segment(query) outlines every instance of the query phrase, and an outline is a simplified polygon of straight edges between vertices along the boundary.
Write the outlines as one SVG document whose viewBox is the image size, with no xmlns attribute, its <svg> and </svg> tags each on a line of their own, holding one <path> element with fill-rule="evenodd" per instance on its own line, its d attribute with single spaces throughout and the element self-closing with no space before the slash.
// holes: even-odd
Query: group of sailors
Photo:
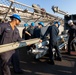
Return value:
<svg viewBox="0 0 76 75">
<path fill-rule="evenodd" d="M 43 22 L 39 22 L 37 27 L 33 21 L 29 27 L 28 28 L 28 24 L 24 24 L 24 28 L 25 27 L 22 32 L 22 38 L 26 39 L 25 40 L 33 38 L 41 38 L 42 35 L 41 30 L 41 29 L 44 25 L 44 23 Z"/>
<path fill-rule="evenodd" d="M 36 25 L 35 27 L 35 23 L 33 21 L 31 24 L 29 28 L 28 25 L 29 24 L 24 24 L 25 27 L 22 32 L 22 38 L 20 37 L 19 32 L 19 31 L 16 26 L 18 26 L 20 24 L 21 20 L 20 16 L 16 14 L 12 14 L 14 15 L 10 16 L 11 21 L 6 23 L 0 23 L 0 45 L 6 44 L 19 41 L 30 39 L 35 38 L 40 38 L 39 42 L 43 42 L 42 41 L 47 38 L 45 37 L 49 34 L 50 39 L 49 40 L 49 51 L 48 49 L 49 53 L 49 58 L 48 63 L 52 65 L 53 65 L 55 64 L 54 59 L 59 60 L 57 61 L 62 61 L 62 57 L 58 46 L 58 42 L 57 37 L 58 37 L 59 29 L 58 29 L 60 25 L 60 22 L 59 21 L 55 21 L 53 25 L 49 26 L 44 35 L 45 36 L 42 36 L 41 29 L 44 25 L 44 24 L 43 22 L 39 22 L 37 27 Z M 11 51 L 5 52 L 0 54 L 0 59 L 1 63 L 0 61 L 1 71 L 2 75 L 11 75 L 10 66 L 10 60 L 13 66 L 15 74 L 16 73 L 23 73 L 23 72 L 20 67 L 19 56 L 19 50 L 13 50 Z M 71 27 L 68 32 L 69 34 L 69 40 L 71 40 L 67 42 L 69 43 L 68 46 L 69 51 L 68 49 L 68 51 L 69 55 L 71 50 L 69 48 L 71 41 L 72 40 L 76 37 L 76 26 L 74 25 L 72 21 L 69 21 L 68 23 Z M 54 53 L 56 54 L 54 58 L 52 49 L 55 48 L 56 52 Z"/>
</svg>

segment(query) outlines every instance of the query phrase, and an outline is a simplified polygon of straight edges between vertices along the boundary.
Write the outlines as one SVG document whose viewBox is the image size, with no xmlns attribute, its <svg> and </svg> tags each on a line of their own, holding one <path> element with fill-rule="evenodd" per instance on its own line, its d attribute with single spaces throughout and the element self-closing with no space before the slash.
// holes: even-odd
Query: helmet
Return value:
<svg viewBox="0 0 76 75">
<path fill-rule="evenodd" d="M 58 24 L 58 28 L 60 26 L 60 22 L 56 21 L 55 20 L 54 25 L 57 24 Z"/>
<path fill-rule="evenodd" d="M 35 23 L 33 22 L 32 21 L 31 26 L 35 26 Z"/>
<path fill-rule="evenodd" d="M 28 26 L 27 22 L 25 25 L 24 23 L 24 27 L 27 27 Z"/>
<path fill-rule="evenodd" d="M 68 23 L 69 24 L 73 22 L 72 20 L 69 20 Z"/>
<path fill-rule="evenodd" d="M 44 23 L 43 22 L 39 22 L 38 24 L 44 26 Z"/>
<path fill-rule="evenodd" d="M 10 18 L 15 18 L 19 20 L 21 23 L 21 19 L 19 15 L 15 14 L 14 13 L 11 17 L 10 15 Z"/>
</svg>

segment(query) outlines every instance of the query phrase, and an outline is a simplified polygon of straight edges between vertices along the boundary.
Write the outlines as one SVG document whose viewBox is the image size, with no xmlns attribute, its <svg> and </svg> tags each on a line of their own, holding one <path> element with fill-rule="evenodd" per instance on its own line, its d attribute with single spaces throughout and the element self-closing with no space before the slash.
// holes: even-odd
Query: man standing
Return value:
<svg viewBox="0 0 76 75">
<path fill-rule="evenodd" d="M 6 44 L 18 41 L 21 41 L 22 40 L 19 34 L 19 32 L 17 28 L 15 27 L 18 26 L 20 24 L 21 20 L 20 16 L 16 14 L 13 14 L 11 17 L 10 15 L 11 21 L 7 23 L 1 23 L 0 26 L 0 37 L 1 37 L 0 41 L 0 45 Z M 2 75 L 11 75 L 9 64 L 9 61 L 11 57 L 13 54 L 14 52 L 15 54 L 15 50 L 10 51 L 6 52 L 0 54 L 1 60 L 1 67 Z"/>
<path fill-rule="evenodd" d="M 59 32 L 58 27 L 60 26 L 60 22 L 56 21 L 55 23 L 54 21 L 54 25 L 48 27 L 48 28 L 45 34 L 44 35 L 44 39 L 46 35 L 49 34 L 50 34 L 49 45 L 49 55 L 50 61 L 48 62 L 52 65 L 56 64 L 54 63 L 53 52 L 53 50 L 52 52 L 53 48 L 55 48 L 57 55 L 57 60 L 61 61 L 61 56 L 60 52 L 57 41 L 58 34 Z"/>
<path fill-rule="evenodd" d="M 76 24 L 75 26 L 72 20 L 70 20 L 69 19 L 68 24 L 70 27 L 68 31 L 68 37 L 69 35 L 68 44 L 68 53 L 70 56 L 71 48 L 71 44 L 74 39 L 75 37 L 76 39 Z"/>
<path fill-rule="evenodd" d="M 27 30 L 30 34 L 31 35 L 30 38 L 31 40 L 33 37 L 34 29 L 35 27 L 35 23 L 33 21 L 30 26 L 30 27 L 27 28 Z"/>
<path fill-rule="evenodd" d="M 24 27 L 25 27 L 22 32 L 22 37 L 25 41 L 26 40 L 30 39 L 31 35 L 27 30 L 28 26 L 27 22 L 25 25 L 24 23 Z"/>
<path fill-rule="evenodd" d="M 44 24 L 43 22 L 39 22 L 37 27 L 34 29 L 34 33 L 33 34 L 34 38 L 42 38 L 41 28 L 45 25 Z"/>
</svg>

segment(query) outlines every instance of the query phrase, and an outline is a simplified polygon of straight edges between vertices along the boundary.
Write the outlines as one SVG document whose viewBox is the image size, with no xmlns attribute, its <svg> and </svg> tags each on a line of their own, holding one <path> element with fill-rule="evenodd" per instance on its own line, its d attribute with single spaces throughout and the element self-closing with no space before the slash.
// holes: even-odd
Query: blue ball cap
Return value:
<svg viewBox="0 0 76 75">
<path fill-rule="evenodd" d="M 43 22 L 39 22 L 38 24 L 44 26 L 44 23 Z"/>
<path fill-rule="evenodd" d="M 35 26 L 35 23 L 33 22 L 32 21 L 31 26 Z"/>
<path fill-rule="evenodd" d="M 53 25 L 58 24 L 58 28 L 60 26 L 60 22 L 57 21 L 53 23 L 55 24 Z"/>
<path fill-rule="evenodd" d="M 21 19 L 19 15 L 15 14 L 14 13 L 11 17 L 10 15 L 10 18 L 15 18 L 19 20 L 21 23 Z"/>
<path fill-rule="evenodd" d="M 28 26 L 27 22 L 25 25 L 24 23 L 24 27 L 27 27 Z"/>
</svg>

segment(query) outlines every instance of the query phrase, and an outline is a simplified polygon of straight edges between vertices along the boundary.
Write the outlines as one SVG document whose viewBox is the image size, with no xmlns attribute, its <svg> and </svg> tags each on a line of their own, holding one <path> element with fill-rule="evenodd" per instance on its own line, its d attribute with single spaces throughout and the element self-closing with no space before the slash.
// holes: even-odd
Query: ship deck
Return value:
<svg viewBox="0 0 76 75">
<path fill-rule="evenodd" d="M 36 60 L 32 57 L 30 56 L 32 55 L 27 55 L 27 51 L 25 47 L 21 48 L 20 49 L 20 63 L 21 67 L 25 73 L 23 74 L 19 74 L 19 75 L 76 75 L 76 52 L 71 52 L 71 55 L 67 55 L 66 52 L 66 50 L 64 51 L 65 50 L 61 51 L 62 57 L 62 61 L 56 61 L 55 59 L 55 65 L 51 65 L 47 63 L 48 55 L 43 56 L 43 57 L 38 60 Z M 12 74 L 12 75 L 18 75 L 18 74 L 15 74 L 14 74 L 13 69 L 14 68 L 11 68 Z"/>
</svg>

